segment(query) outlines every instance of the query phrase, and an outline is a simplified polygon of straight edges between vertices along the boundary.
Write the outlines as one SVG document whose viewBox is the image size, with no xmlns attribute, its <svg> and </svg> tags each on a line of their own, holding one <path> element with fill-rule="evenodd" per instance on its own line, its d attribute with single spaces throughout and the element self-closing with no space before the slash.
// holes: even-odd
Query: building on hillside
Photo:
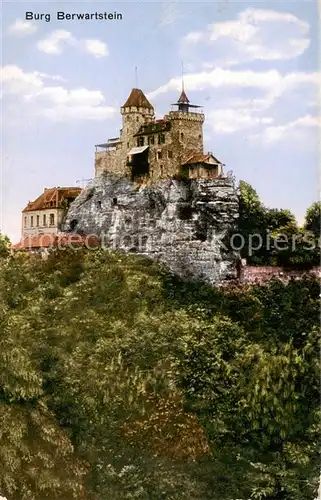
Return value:
<svg viewBox="0 0 321 500">
<path fill-rule="evenodd" d="M 29 202 L 27 206 L 23 209 L 22 214 L 21 239 L 32 236 L 51 235 L 56 234 L 60 232 L 68 209 L 70 205 L 80 193 L 81 189 L 77 187 L 55 187 L 51 188 L 45 188 L 43 193 L 35 200 Z"/>
<path fill-rule="evenodd" d="M 222 176 L 223 171 L 223 164 L 211 153 L 205 154 L 203 150 L 203 131 L 204 115 L 199 106 L 191 104 L 184 90 L 184 88 L 177 102 L 172 105 L 176 108 L 165 115 L 163 119 L 156 120 L 153 107 L 141 89 L 133 88 L 125 104 L 120 108 L 122 119 L 122 126 L 119 137 L 109 139 L 106 143 L 96 144 L 95 163 L 95 177 L 101 176 L 105 172 L 129 178 L 133 181 L 155 181 L 163 179 L 178 178 L 182 177 L 211 179 Z"/>
</svg>

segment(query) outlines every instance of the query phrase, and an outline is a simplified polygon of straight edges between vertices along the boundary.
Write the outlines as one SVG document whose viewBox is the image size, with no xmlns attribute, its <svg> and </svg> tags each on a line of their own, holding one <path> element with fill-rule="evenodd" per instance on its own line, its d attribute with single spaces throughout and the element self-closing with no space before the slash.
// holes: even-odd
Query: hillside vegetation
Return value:
<svg viewBox="0 0 321 500">
<path fill-rule="evenodd" d="M 127 500 L 231 500 L 242 499 L 310 500 L 315 499 L 318 479 L 320 438 L 319 378 L 319 283 L 311 278 L 285 285 L 273 281 L 266 287 L 236 287 L 223 291 L 198 283 L 184 283 L 154 263 L 138 256 L 114 254 L 107 251 L 63 251 L 52 254 L 47 260 L 23 254 L 10 256 L 3 247 L 0 263 L 0 494 L 11 500 Z"/>
</svg>

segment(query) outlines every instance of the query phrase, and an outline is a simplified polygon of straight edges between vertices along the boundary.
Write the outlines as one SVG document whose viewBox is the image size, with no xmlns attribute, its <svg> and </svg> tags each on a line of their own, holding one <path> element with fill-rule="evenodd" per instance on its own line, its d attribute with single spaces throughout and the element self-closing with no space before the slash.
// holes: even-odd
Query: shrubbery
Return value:
<svg viewBox="0 0 321 500">
<path fill-rule="evenodd" d="M 285 285 L 273 281 L 266 287 L 236 287 L 223 291 L 198 283 L 187 283 L 169 275 L 165 269 L 144 258 L 107 252 L 66 251 L 54 253 L 46 260 L 28 255 L 6 255 L 0 261 L 0 416 L 0 493 L 10 500 L 79 499 L 198 500 L 267 499 L 310 500 L 314 499 L 318 479 L 320 422 L 319 393 L 319 285 L 313 278 Z"/>
</svg>

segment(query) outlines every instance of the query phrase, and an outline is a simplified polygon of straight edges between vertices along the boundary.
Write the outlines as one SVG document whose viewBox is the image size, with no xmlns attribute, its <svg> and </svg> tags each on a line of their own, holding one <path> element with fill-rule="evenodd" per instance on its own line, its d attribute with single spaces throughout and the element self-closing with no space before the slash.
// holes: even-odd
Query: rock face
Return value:
<svg viewBox="0 0 321 500">
<path fill-rule="evenodd" d="M 119 251 L 136 252 L 164 263 L 175 273 L 184 278 L 201 280 L 213 284 L 218 284 L 237 277 L 236 266 L 238 255 L 229 248 L 229 234 L 234 229 L 238 216 L 238 199 L 233 179 L 228 177 L 211 180 L 166 180 L 150 186 L 138 186 L 127 179 L 104 175 L 95 179 L 78 197 L 70 206 L 64 226 L 64 231 L 88 235 L 95 235 L 99 237 L 102 245 Z"/>
</svg>

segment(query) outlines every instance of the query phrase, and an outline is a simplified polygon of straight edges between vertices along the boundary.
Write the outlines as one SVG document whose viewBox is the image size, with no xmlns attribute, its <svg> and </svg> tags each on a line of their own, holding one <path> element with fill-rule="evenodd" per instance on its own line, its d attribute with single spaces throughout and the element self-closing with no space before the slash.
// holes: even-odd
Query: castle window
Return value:
<svg viewBox="0 0 321 500">
<path fill-rule="evenodd" d="M 30 226 L 33 227 L 33 216 L 31 216 L 30 219 Z"/>
<path fill-rule="evenodd" d="M 157 153 L 157 159 L 162 159 L 162 153 L 163 152 L 159 151 Z"/>
<path fill-rule="evenodd" d="M 24 217 L 24 226 L 26 229 L 27 225 L 27 217 Z"/>
<path fill-rule="evenodd" d="M 36 217 L 36 224 L 38 228 L 39 226 L 39 218 L 40 218 L 38 214 Z"/>
<path fill-rule="evenodd" d="M 102 202 L 99 200 L 97 203 L 97 206 L 100 210 L 102 207 Z"/>
<path fill-rule="evenodd" d="M 161 133 L 159 134 L 158 135 L 158 144 L 162 144 L 165 143 L 165 135 Z"/>
<path fill-rule="evenodd" d="M 127 142 L 127 148 L 129 148 L 129 142 Z"/>
<path fill-rule="evenodd" d="M 136 119 L 137 123 L 139 121 L 139 117 L 137 115 Z"/>
<path fill-rule="evenodd" d="M 54 214 L 50 214 L 50 223 L 49 221 L 50 226 L 53 226 L 55 222 L 54 219 Z"/>
<path fill-rule="evenodd" d="M 141 248 L 144 249 L 146 248 L 148 241 L 148 236 L 142 236 L 141 241 Z"/>
<path fill-rule="evenodd" d="M 173 158 L 173 152 L 170 150 L 168 150 L 168 158 Z"/>
<path fill-rule="evenodd" d="M 184 138 L 184 134 L 182 131 L 180 135 L 181 140 L 185 139 Z"/>
<path fill-rule="evenodd" d="M 112 205 L 115 206 L 117 205 L 117 199 L 115 196 L 112 201 Z"/>
<path fill-rule="evenodd" d="M 46 226 L 46 216 L 44 213 L 43 218 L 43 226 Z"/>
<path fill-rule="evenodd" d="M 144 146 L 144 137 L 139 137 L 139 146 Z"/>
<path fill-rule="evenodd" d="M 76 219 L 72 219 L 70 222 L 70 229 L 73 230 L 75 229 L 78 223 L 78 220 Z"/>
</svg>

